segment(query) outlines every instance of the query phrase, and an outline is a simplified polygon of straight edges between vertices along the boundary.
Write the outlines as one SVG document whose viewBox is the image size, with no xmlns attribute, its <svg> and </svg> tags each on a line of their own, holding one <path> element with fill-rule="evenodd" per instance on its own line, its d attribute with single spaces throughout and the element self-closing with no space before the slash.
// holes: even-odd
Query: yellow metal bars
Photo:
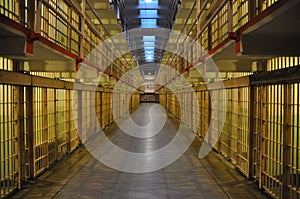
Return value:
<svg viewBox="0 0 300 199">
<path fill-rule="evenodd" d="M 278 70 L 283 68 L 287 68 L 295 66 L 298 66 L 300 62 L 300 57 L 277 57 L 267 60 L 267 70 L 269 71 Z"/>
<path fill-rule="evenodd" d="M 238 110 L 237 141 L 237 162 L 236 166 L 246 175 L 248 175 L 249 170 L 248 166 L 250 165 L 248 163 L 249 159 L 249 133 L 250 135 L 249 127 L 250 123 L 249 125 L 250 110 L 248 110 L 250 101 L 249 98 L 250 87 L 244 87 L 242 88 L 238 88 Z"/>
<path fill-rule="evenodd" d="M 0 2 L 0 14 L 1 14 L 15 21 L 19 21 L 20 8 L 19 7 L 19 1 L 3 0 L 1 1 Z"/>
<path fill-rule="evenodd" d="M 0 161 L 1 166 L 0 171 L 1 169 L 0 176 L 0 196 L 3 197 L 8 194 L 12 192 L 14 189 L 18 188 L 18 179 L 17 160 L 18 158 L 16 148 L 17 140 L 15 139 L 14 124 L 14 117 L 13 110 L 14 112 L 13 99 L 13 87 L 9 85 L 0 85 L 0 94 L 1 92 L 0 99 Z"/>
<path fill-rule="evenodd" d="M 265 10 L 269 7 L 271 6 L 279 0 L 255 0 L 255 15 L 257 15 L 264 11 Z"/>
<path fill-rule="evenodd" d="M 2 57 L 0 57 L 0 68 L 1 70 L 12 71 L 13 69 L 13 60 L 11 59 L 6 58 Z"/>
<path fill-rule="evenodd" d="M 138 94 L 133 94 L 132 97 L 132 108 L 133 110 L 137 108 L 139 106 L 140 102 L 140 95 Z"/>
<path fill-rule="evenodd" d="M 1 197 L 5 197 L 16 189 L 21 187 L 21 184 L 30 178 L 34 178 L 46 170 L 51 165 L 68 153 L 76 149 L 80 142 L 77 132 L 77 128 L 83 126 L 88 132 L 81 141 L 85 141 L 91 135 L 97 131 L 96 124 L 97 120 L 103 123 L 104 127 L 108 126 L 116 119 L 112 117 L 112 107 L 111 98 L 112 94 L 110 90 L 97 90 L 95 93 L 90 90 L 72 90 L 68 89 L 39 87 L 19 84 L 11 85 L 4 81 L 0 85 L 0 132 L 0 157 L 1 167 L 0 182 Z M 120 99 L 120 104 L 123 108 L 119 107 L 119 114 L 122 115 L 125 109 L 125 98 L 130 93 L 118 93 L 122 96 Z M 130 110 L 137 107 L 139 103 L 139 94 L 133 94 L 130 106 Z M 91 116 L 93 108 L 98 118 L 96 119 Z M 82 119 L 82 126 L 78 120 L 79 115 Z M 11 75 L 20 75 L 15 72 L 11 72 Z M 43 79 L 46 80 L 52 81 L 52 79 Z M 91 103 L 95 99 L 95 104 Z"/>
<path fill-rule="evenodd" d="M 79 144 L 79 140 L 77 130 L 78 116 L 78 101 L 76 100 L 78 97 L 78 92 L 74 90 L 71 90 L 70 93 L 70 107 L 71 105 L 70 114 L 70 119 L 71 117 L 70 126 L 70 147 L 69 151 L 72 151 L 76 149 L 76 148 Z M 98 106 L 102 104 L 98 103 L 100 101 L 97 101 L 96 106 L 98 105 Z"/>
<path fill-rule="evenodd" d="M 289 146 L 290 156 L 289 160 L 287 160 L 287 163 L 288 175 L 286 180 L 287 184 L 287 192 L 289 192 L 289 196 L 292 198 L 300 198 L 300 96 L 299 98 L 300 90 L 300 83 L 296 83 L 291 85 L 291 91 L 290 89 L 291 95 L 290 94 L 291 99 L 290 104 L 288 104 L 286 108 L 290 109 L 290 121 L 286 123 L 287 127 L 289 130 L 290 136 L 288 141 L 287 139 L 287 145 Z"/>
<path fill-rule="evenodd" d="M 56 141 L 57 139 L 56 123 L 57 119 L 56 114 L 56 94 L 55 89 L 49 89 L 48 87 L 47 92 L 47 106 L 48 126 L 48 160 L 50 164 L 56 161 L 57 155 L 56 147 L 57 145 Z"/>
<path fill-rule="evenodd" d="M 283 77 L 286 73 L 287 79 L 276 82 L 271 78 L 266 82 L 262 82 L 261 79 L 269 75 L 277 74 L 272 71 L 241 78 L 224 81 L 225 88 L 227 99 L 227 106 L 225 123 L 219 140 L 209 135 L 207 142 L 218 141 L 214 149 L 220 152 L 234 164 L 245 176 L 258 182 L 260 188 L 265 190 L 269 195 L 275 198 L 299 198 L 300 194 L 299 188 L 300 182 L 299 178 L 300 164 L 299 154 L 300 150 L 299 144 L 300 118 L 300 89 L 299 78 L 295 79 L 294 74 L 289 71 L 299 71 L 295 68 L 281 69 Z M 190 101 L 191 93 L 178 90 L 176 94 L 182 101 L 183 115 L 191 112 L 193 123 L 191 123 L 185 118 L 181 119 L 188 127 L 204 139 L 209 125 L 214 125 L 213 131 L 218 130 L 220 119 L 218 116 L 222 110 L 219 106 L 215 107 L 210 104 L 221 104 L 220 90 L 217 83 L 213 83 L 212 88 L 209 92 L 205 86 L 200 86 L 195 88 L 197 95 L 199 105 L 199 111 L 186 103 L 196 104 Z M 176 101 L 174 93 L 167 93 L 167 110 L 177 117 L 180 108 Z M 286 68 L 294 65 L 295 62 L 286 60 L 297 60 L 298 58 L 279 58 L 276 60 L 281 60 L 281 65 L 275 66 L 279 68 Z M 198 132 L 192 127 L 199 118 L 200 124 Z M 161 94 L 161 99 L 163 99 L 165 94 Z"/>
<path fill-rule="evenodd" d="M 192 60 L 196 60 L 209 51 L 217 47 L 228 38 L 228 33 L 232 32 L 236 32 L 253 18 L 275 4 L 278 0 L 233 0 L 231 1 L 206 1 L 198 3 L 196 7 L 193 6 L 190 11 L 191 13 L 196 8 L 197 10 L 196 15 L 193 19 L 189 18 L 186 19 L 181 32 L 183 34 L 192 35 L 194 40 L 201 45 L 205 51 L 198 55 L 194 51 L 192 44 L 187 45 L 182 53 L 182 57 L 186 56 L 187 57 L 193 56 Z M 187 66 L 183 64 L 178 68 L 178 63 L 187 62 L 182 58 L 178 59 L 176 54 L 165 53 L 163 63 L 172 67 L 181 72 L 181 67 L 185 68 Z M 188 30 L 186 27 L 188 23 L 192 22 Z M 181 51 L 183 49 L 177 48 Z"/>
<path fill-rule="evenodd" d="M 41 1 L 41 8 L 40 18 L 40 24 L 37 25 L 40 27 L 40 31 L 42 36 L 48 39 L 54 43 L 71 52 L 78 54 L 79 52 L 79 37 L 81 36 L 80 29 L 79 24 L 80 26 L 80 15 L 75 9 L 71 7 L 64 1 L 50 0 L 49 2 Z"/>
<path fill-rule="evenodd" d="M 60 159 L 63 155 L 67 153 L 69 149 L 68 147 L 69 141 L 69 114 L 69 110 L 66 108 L 70 108 L 67 103 L 69 102 L 67 91 L 68 90 L 58 89 L 56 91 L 56 123 L 57 141 L 56 139 L 57 146 L 57 150 L 58 154 L 57 155 L 57 159 Z"/>
<path fill-rule="evenodd" d="M 249 1 L 247 0 L 233 0 L 232 4 L 233 4 L 232 8 L 233 22 L 233 31 L 236 31 L 241 27 L 246 24 L 249 20 L 249 10 L 248 5 L 249 7 Z"/>
<path fill-rule="evenodd" d="M 211 23 L 212 31 L 212 43 L 211 45 L 213 49 L 215 47 L 227 38 L 228 32 L 228 7 L 227 9 L 228 4 L 225 4 L 223 8 L 220 11 L 214 18 Z"/>
<path fill-rule="evenodd" d="M 46 93 L 44 88 L 39 88 L 37 87 L 33 89 L 34 102 L 33 100 L 33 103 L 34 107 L 33 111 L 34 127 L 33 131 L 34 139 L 34 171 L 35 175 L 39 174 L 41 171 L 45 170 L 48 166 L 48 139 L 47 122 L 45 119 L 47 116 L 46 108 L 47 102 L 44 100 L 47 99 Z"/>
</svg>

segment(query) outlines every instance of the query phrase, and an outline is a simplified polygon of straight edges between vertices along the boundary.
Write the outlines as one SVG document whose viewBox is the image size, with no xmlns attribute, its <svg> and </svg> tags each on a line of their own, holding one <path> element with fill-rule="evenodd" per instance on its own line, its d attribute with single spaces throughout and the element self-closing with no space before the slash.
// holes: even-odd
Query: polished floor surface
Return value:
<svg viewBox="0 0 300 199">
<path fill-rule="evenodd" d="M 79 147 L 75 152 L 67 156 L 60 161 L 39 177 L 25 185 L 23 189 L 12 196 L 12 198 L 78 198 L 82 199 L 87 198 L 131 198 L 129 199 L 157 198 L 161 199 L 166 198 L 212 198 L 268 198 L 265 194 L 259 191 L 254 183 L 245 179 L 234 167 L 219 154 L 212 152 L 203 159 L 198 159 L 197 155 L 202 142 L 200 138 L 195 138 L 192 144 L 186 152 L 176 161 L 167 167 L 153 172 L 141 174 L 135 174 L 117 171 L 106 166 L 93 157 L 83 146 Z M 178 128 L 178 123 L 173 118 L 168 117 L 166 123 L 160 133 L 153 137 L 144 139 L 134 138 L 124 133 L 114 125 L 108 128 L 106 133 L 111 141 L 122 148 L 135 152 L 143 152 L 158 149 L 171 141 Z M 134 121 L 139 124 L 144 125 L 149 122 L 149 113 L 148 111 L 152 104 L 142 104 L 133 115 Z"/>
</svg>

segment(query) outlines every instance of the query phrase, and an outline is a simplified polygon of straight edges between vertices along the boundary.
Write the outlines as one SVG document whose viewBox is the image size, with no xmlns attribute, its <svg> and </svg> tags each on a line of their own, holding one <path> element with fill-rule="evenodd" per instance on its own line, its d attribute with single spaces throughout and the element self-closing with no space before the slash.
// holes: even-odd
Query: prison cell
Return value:
<svg viewBox="0 0 300 199">
<path fill-rule="evenodd" d="M 159 95 L 159 102 L 165 109 L 166 107 L 167 99 L 167 95 L 166 94 L 163 94 Z"/>
<path fill-rule="evenodd" d="M 198 100 L 199 104 L 200 102 L 199 110 L 200 120 L 200 124 L 198 129 L 198 133 L 201 137 L 205 137 L 208 130 L 209 125 L 210 121 L 210 103 L 209 92 L 204 90 L 202 90 L 197 92 Z"/>
<path fill-rule="evenodd" d="M 191 99 L 193 99 L 192 102 L 192 112 L 190 112 L 192 121 L 192 128 L 190 128 L 194 131 L 192 132 L 198 133 L 198 127 L 199 129 L 201 115 L 200 114 L 200 102 L 198 101 L 198 97 L 196 92 L 193 92 L 191 95 Z"/>
<path fill-rule="evenodd" d="M 69 94 L 67 90 L 57 89 L 56 92 L 56 123 L 57 141 L 56 139 L 57 145 L 57 158 L 59 159 L 68 152 L 69 132 L 69 116 L 70 118 L 68 107 L 69 109 Z"/>
<path fill-rule="evenodd" d="M 73 90 L 71 90 L 70 93 L 70 107 L 69 111 L 70 123 L 70 141 L 69 139 L 70 144 L 69 151 L 71 152 L 76 149 L 76 148 L 79 144 L 78 131 L 77 132 L 78 114 L 78 106 L 76 98 L 77 100 L 78 98 L 77 91 Z M 102 111 L 98 109 L 101 105 L 100 100 L 99 98 L 95 98 L 97 99 L 96 104 L 98 108 L 97 109 L 97 113 L 98 119 L 100 122 L 99 117 L 99 111 Z M 97 96 L 99 96 L 100 93 L 99 92 Z"/>
<path fill-rule="evenodd" d="M 0 13 L 5 16 L 15 21 L 19 21 L 19 2 L 17 1 L 4 0 L 0 2 Z"/>
<path fill-rule="evenodd" d="M 56 147 L 57 143 L 56 142 L 57 133 L 56 124 L 57 119 L 61 119 L 56 117 L 56 111 L 57 107 L 56 98 L 57 92 L 56 94 L 55 89 L 49 89 L 48 87 L 47 92 L 47 106 L 48 124 L 48 160 L 50 164 L 54 163 L 56 161 L 57 155 Z"/>
<path fill-rule="evenodd" d="M 65 1 L 50 0 L 47 4 L 41 2 L 41 19 L 40 23 L 41 35 L 56 44 L 67 50 L 72 50 L 78 53 L 78 49 L 74 48 L 74 41 L 78 40 L 78 33 L 76 34 L 73 32 L 79 27 L 76 27 L 76 23 L 78 24 L 79 22 L 74 23 L 77 17 L 75 11 L 70 8 Z M 73 16 L 75 17 L 70 19 L 70 15 Z M 75 26 L 71 26 L 72 22 Z M 71 40 L 68 39 L 71 38 Z"/>
<path fill-rule="evenodd" d="M 255 14 L 257 15 L 259 14 L 266 9 L 271 6 L 276 2 L 279 0 L 256 0 L 255 5 L 256 5 L 255 8 Z"/>
<path fill-rule="evenodd" d="M 108 119 L 107 114 L 108 114 L 107 103 L 108 103 L 107 98 L 107 94 L 108 93 L 104 92 L 102 94 L 102 100 L 101 98 L 102 104 L 102 119 L 101 117 L 102 124 L 102 128 L 106 127 L 108 123 Z"/>
<path fill-rule="evenodd" d="M 74 150 L 79 144 L 77 128 L 81 126 L 77 124 L 79 117 L 84 119 L 81 128 L 86 128 L 81 141 L 85 141 L 88 137 L 97 131 L 97 119 L 92 119 L 92 109 L 95 109 L 96 115 L 103 117 L 104 113 L 106 120 L 103 124 L 106 126 L 113 121 L 111 109 L 111 96 L 109 96 L 109 91 L 98 91 L 94 93 L 88 90 L 81 91 L 56 88 L 47 88 L 43 87 L 0 84 L 0 91 L 1 95 L 0 102 L 0 110 L 1 114 L 0 123 L 1 131 L 0 138 L 1 154 L 0 152 L 1 170 L 1 197 L 6 196 L 21 186 L 21 183 L 25 182 L 30 178 L 35 178 L 46 170 L 58 160 L 68 153 Z M 137 107 L 139 103 L 139 94 L 133 94 L 132 107 Z M 9 69 L 12 62 L 2 59 L 3 63 L 1 67 Z M 125 107 L 125 97 L 121 97 L 120 103 Z M 121 96 L 129 95 L 125 93 L 120 93 Z M 38 74 L 44 76 L 49 76 L 49 74 Z M 95 100 L 94 105 L 91 100 Z M 101 100 L 106 102 L 104 105 Z M 104 108 L 107 111 L 103 112 Z M 32 138 L 32 144 L 30 144 Z"/>
<path fill-rule="evenodd" d="M 290 108 L 291 113 L 290 120 L 287 124 L 288 124 L 288 130 L 291 132 L 285 132 L 291 135 L 288 137 L 287 144 L 290 148 L 290 156 L 286 166 L 289 172 L 289 174 L 287 177 L 287 191 L 290 192 L 289 194 L 291 198 L 300 198 L 300 192 L 299 188 L 300 178 L 300 153 L 299 155 L 300 149 L 299 145 L 300 139 L 300 101 L 299 97 L 300 89 L 300 84 L 298 83 L 294 83 L 296 84 L 293 84 L 289 87 L 291 95 L 290 96 L 290 101 L 287 108 Z"/>
<path fill-rule="evenodd" d="M 239 79 L 245 83 L 237 88 L 225 87 L 227 103 L 226 119 L 219 140 L 209 134 L 207 141 L 208 143 L 217 142 L 213 149 L 221 152 L 227 158 L 246 176 L 254 179 L 258 182 L 260 187 L 266 191 L 275 198 L 295 198 L 299 197 L 299 135 L 298 137 L 299 129 L 299 83 L 279 84 L 270 83 L 269 85 L 255 86 L 250 86 L 247 82 L 247 76 Z M 224 110 L 218 106 L 221 102 L 222 94 L 219 90 L 211 90 L 209 94 L 206 87 L 202 86 L 197 89 L 197 97 L 199 101 L 200 127 L 199 125 L 198 135 L 204 138 L 208 129 L 208 125 L 216 126 L 211 130 L 218 131 L 220 119 L 219 116 Z M 283 58 L 279 57 L 265 63 L 274 64 L 266 66 L 274 70 L 293 66 L 299 58 L 289 57 Z M 192 112 L 192 115 L 198 115 L 197 110 L 185 104 L 189 95 L 183 94 L 183 106 L 186 110 L 184 112 Z M 173 105 L 173 94 L 168 94 L 167 101 L 167 110 L 176 116 Z M 187 126 L 194 130 L 190 123 L 184 122 Z M 211 106 L 214 102 L 217 106 Z M 230 82 L 234 80 L 226 80 Z"/>
<path fill-rule="evenodd" d="M 0 156 L 1 166 L 1 170 L 0 174 L 1 176 L 0 187 L 0 196 L 2 197 L 8 194 L 18 187 L 18 167 L 17 163 L 18 158 L 16 149 L 17 141 L 15 136 L 14 127 L 14 117 L 13 110 L 14 112 L 13 95 L 13 87 L 9 85 L 0 85 L 0 91 L 2 94 L 0 100 L 0 106 L 1 118 L 0 122 L 1 132 L 0 136 L 1 144 L 1 152 Z"/>
<path fill-rule="evenodd" d="M 48 128 L 47 120 L 44 118 L 47 118 L 47 100 L 46 102 L 47 96 L 47 92 L 45 92 L 46 88 L 44 88 L 37 87 L 33 89 L 34 102 L 33 100 L 34 109 L 33 114 L 34 126 L 33 130 L 34 140 L 34 172 L 36 176 L 48 167 L 48 131 L 47 126 Z"/>
<path fill-rule="evenodd" d="M 249 15 L 248 11 L 249 1 L 247 0 L 233 0 L 232 4 L 233 20 L 233 31 L 236 31 L 241 27 L 246 24 L 249 20 Z"/>
<path fill-rule="evenodd" d="M 249 88 L 245 87 L 238 89 L 238 114 L 237 145 L 237 162 L 236 166 L 247 176 L 248 176 L 249 167 L 249 138 L 250 134 L 249 127 L 249 120 L 250 116 L 249 111 Z"/>
<path fill-rule="evenodd" d="M 212 23 L 211 27 L 212 27 L 211 33 L 212 41 L 212 48 L 216 47 L 218 45 L 222 42 L 227 38 L 228 30 L 228 7 L 227 9 L 228 4 L 225 4 L 221 10 L 214 18 L 211 23 Z"/>
</svg>

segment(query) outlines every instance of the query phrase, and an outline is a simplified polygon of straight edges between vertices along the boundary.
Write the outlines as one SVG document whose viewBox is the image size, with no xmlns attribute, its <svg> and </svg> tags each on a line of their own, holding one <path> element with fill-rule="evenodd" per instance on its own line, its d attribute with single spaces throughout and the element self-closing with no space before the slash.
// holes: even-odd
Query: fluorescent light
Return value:
<svg viewBox="0 0 300 199">
<path fill-rule="evenodd" d="M 152 3 L 152 0 L 144 0 L 146 4 L 147 3 Z"/>
</svg>

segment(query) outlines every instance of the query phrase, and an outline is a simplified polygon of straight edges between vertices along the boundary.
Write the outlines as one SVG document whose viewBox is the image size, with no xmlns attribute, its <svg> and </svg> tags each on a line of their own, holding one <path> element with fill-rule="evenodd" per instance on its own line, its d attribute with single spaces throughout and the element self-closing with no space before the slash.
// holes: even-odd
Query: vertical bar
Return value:
<svg viewBox="0 0 300 199">
<path fill-rule="evenodd" d="M 21 107 L 20 99 L 20 95 L 21 95 L 19 86 L 14 86 L 13 91 L 13 101 L 14 107 L 13 114 L 14 126 L 13 137 L 14 141 L 13 146 L 12 146 L 15 154 L 17 154 L 16 166 L 15 164 L 14 167 L 15 167 L 14 171 L 16 171 L 18 176 L 17 183 L 18 188 L 22 188 L 20 187 L 21 183 L 21 171 L 20 167 L 21 159 L 20 153 L 21 143 L 21 134 L 20 121 L 21 123 L 20 116 L 20 109 L 21 111 L 20 105 Z"/>
<path fill-rule="evenodd" d="M 39 5 L 37 6 L 39 6 L 42 4 L 38 1 L 34 1 L 28 0 L 28 26 L 30 27 L 27 27 L 31 30 L 34 30 L 35 28 L 35 5 L 36 7 L 35 3 L 38 2 Z"/>
<path fill-rule="evenodd" d="M 212 48 L 212 26 L 211 21 L 208 26 L 208 36 L 207 34 L 208 38 L 207 37 L 208 40 L 208 47 L 207 51 L 211 50 Z"/>
<path fill-rule="evenodd" d="M 250 86 L 249 89 L 248 102 L 248 115 L 249 113 L 248 122 L 248 147 L 249 145 L 248 154 L 248 179 L 253 179 L 254 173 L 254 150 L 254 140 L 255 122 L 255 116 L 257 113 L 256 114 L 255 99 L 256 101 L 255 94 L 255 88 L 254 86 Z"/>
<path fill-rule="evenodd" d="M 43 155 L 45 155 L 48 157 L 44 159 L 46 160 L 45 166 L 47 167 L 49 166 L 48 155 L 49 155 L 48 148 L 48 123 L 47 106 L 47 88 L 42 88 L 42 121 L 43 128 L 42 129 L 42 139 L 43 147 L 45 151 Z M 45 143 L 47 144 L 44 144 Z"/>
<path fill-rule="evenodd" d="M 71 92 L 70 90 L 66 90 L 66 105 L 67 123 L 68 121 L 67 128 L 67 137 L 68 141 L 67 146 L 67 152 L 70 152 L 71 150 L 71 139 L 72 141 L 71 134 L 71 118 L 72 120 L 71 113 L 71 101 L 70 92 Z"/>
<path fill-rule="evenodd" d="M 249 20 L 253 19 L 255 17 L 256 11 L 256 3 L 257 1 L 252 0 L 248 0 L 249 4 L 248 8 L 248 12 Z"/>
<path fill-rule="evenodd" d="M 81 8 L 81 13 L 84 15 L 79 17 L 80 19 L 79 18 L 80 24 L 79 22 L 80 26 L 79 28 L 81 32 L 81 34 L 83 36 L 80 36 L 79 41 L 79 57 L 84 57 L 84 48 L 85 32 L 84 30 L 86 22 L 85 24 L 85 3 L 86 5 L 85 1 L 87 0 L 82 0 L 81 6 L 82 10 Z"/>
<path fill-rule="evenodd" d="M 260 159 L 260 163 L 259 170 L 260 168 L 259 177 L 259 187 L 261 190 L 263 185 L 262 172 L 265 171 L 265 163 L 263 160 L 263 153 L 267 150 L 267 146 L 265 142 L 266 142 L 265 137 L 266 136 L 268 132 L 267 117 L 267 107 L 268 109 L 267 100 L 267 94 L 268 94 L 266 86 L 261 86 L 260 89 L 261 90 L 260 95 L 261 103 L 260 101 L 261 117 L 261 131 L 259 132 L 260 134 L 260 154 L 259 152 Z"/>
<path fill-rule="evenodd" d="M 83 129 L 82 128 L 82 90 L 77 90 L 77 109 L 78 107 L 77 116 L 77 126 L 79 138 L 79 144 L 83 143 L 82 142 Z"/>
<path fill-rule="evenodd" d="M 15 169 L 14 171 L 16 171 L 18 176 L 17 182 L 17 186 L 19 190 L 21 187 L 21 178 L 22 180 L 21 165 L 22 160 L 21 157 L 21 148 L 23 147 L 24 143 L 22 139 L 22 135 L 21 134 L 25 131 L 22 131 L 24 126 L 23 123 L 22 116 L 23 110 L 22 112 L 23 94 L 23 89 L 22 87 L 18 85 L 19 86 L 14 86 L 13 91 L 13 102 L 14 106 L 13 113 L 14 129 L 13 133 L 14 143 L 13 149 L 15 154 L 17 154 L 17 156 L 16 165 L 14 165 Z M 14 60 L 13 65 L 13 71 L 18 71 L 19 69 L 20 62 Z"/>
<path fill-rule="evenodd" d="M 23 26 L 24 25 L 25 25 L 26 22 L 25 15 L 26 17 L 25 12 L 25 0 L 19 0 L 19 8 L 18 6 L 19 12 L 19 20 Z"/>
<path fill-rule="evenodd" d="M 228 7 L 228 14 L 227 12 L 228 16 L 228 32 L 233 32 L 233 12 L 232 5 L 232 1 L 228 1 L 227 3 Z"/>
<path fill-rule="evenodd" d="M 284 117 L 283 146 L 283 172 L 282 189 L 283 187 L 282 194 L 282 198 L 290 198 L 290 193 L 288 185 L 290 181 L 290 177 L 291 169 L 289 165 L 290 161 L 291 147 L 291 136 L 292 132 L 291 123 L 291 115 L 292 111 L 291 107 L 292 97 L 291 99 L 292 91 L 291 93 L 292 88 L 291 84 L 285 84 L 284 87 Z"/>
<path fill-rule="evenodd" d="M 54 112 L 54 125 L 55 123 L 54 132 L 55 137 L 54 135 L 55 144 L 54 147 L 55 147 L 54 150 L 54 156 L 56 161 L 58 157 L 58 135 L 57 124 L 58 126 L 57 121 L 58 123 L 57 118 L 57 100 L 58 102 L 57 95 L 58 89 L 54 89 L 53 93 L 54 97 L 53 95 L 54 102 L 53 104 L 54 108 L 53 106 Z"/>
<path fill-rule="evenodd" d="M 26 115 L 27 119 L 26 124 L 27 122 L 28 138 L 29 157 L 29 165 L 30 169 L 29 172 L 29 176 L 32 180 L 34 177 L 34 173 L 35 169 L 34 158 L 35 150 L 34 145 L 34 141 L 35 137 L 34 136 L 33 121 L 34 117 L 33 119 L 33 88 L 31 87 L 27 87 L 26 92 L 26 103 L 27 101 L 26 108 L 27 112 Z"/>
</svg>

